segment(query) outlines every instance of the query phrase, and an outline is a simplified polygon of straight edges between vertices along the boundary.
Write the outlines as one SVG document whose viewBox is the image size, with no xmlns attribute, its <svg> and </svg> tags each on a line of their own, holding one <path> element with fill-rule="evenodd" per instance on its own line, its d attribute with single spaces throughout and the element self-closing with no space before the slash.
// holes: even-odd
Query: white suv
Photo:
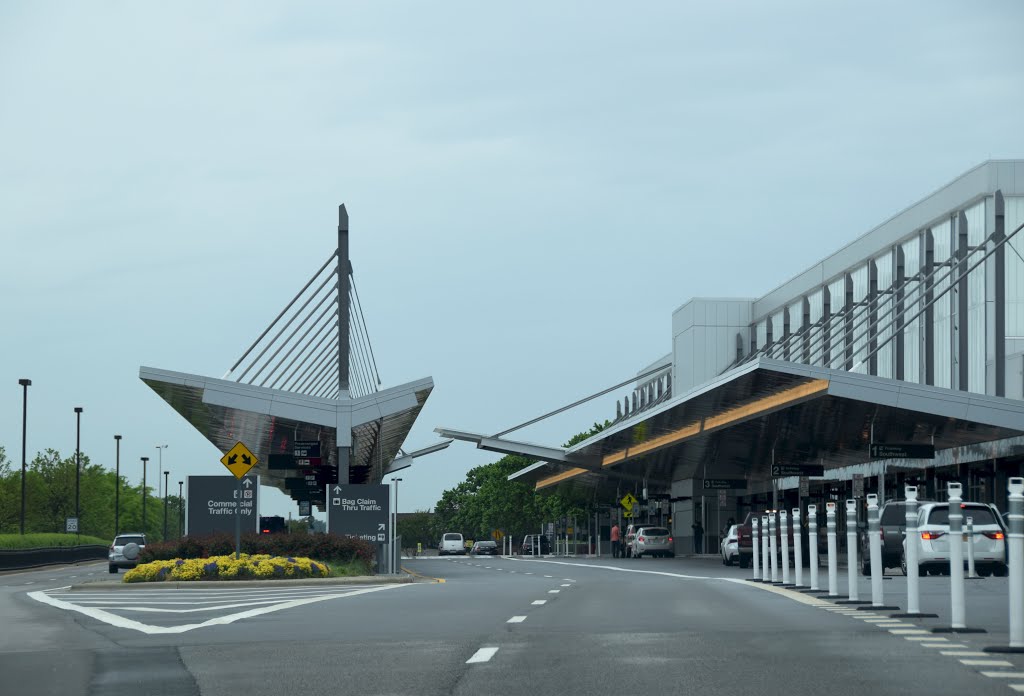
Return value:
<svg viewBox="0 0 1024 696">
<path fill-rule="evenodd" d="M 1007 572 L 1005 538 L 1005 526 L 997 509 L 989 504 L 965 502 L 960 505 L 964 517 L 963 524 L 964 557 L 966 565 L 968 542 L 973 546 L 976 570 L 981 575 L 1005 576 Z M 918 532 L 920 540 L 919 570 L 935 574 L 948 574 L 950 557 L 948 503 L 926 503 L 919 509 Z M 966 532 L 967 517 L 973 518 L 973 536 L 969 541 Z M 906 573 L 905 540 L 902 567 Z"/>
<path fill-rule="evenodd" d="M 442 556 L 449 554 L 466 555 L 467 551 L 465 545 L 463 535 L 459 533 L 444 533 L 439 546 L 439 555 Z"/>
<path fill-rule="evenodd" d="M 137 566 L 139 562 L 139 554 L 146 544 L 146 536 L 141 533 L 125 533 L 116 536 L 108 551 L 109 573 L 114 574 L 118 573 L 119 568 L 131 569 Z"/>
</svg>

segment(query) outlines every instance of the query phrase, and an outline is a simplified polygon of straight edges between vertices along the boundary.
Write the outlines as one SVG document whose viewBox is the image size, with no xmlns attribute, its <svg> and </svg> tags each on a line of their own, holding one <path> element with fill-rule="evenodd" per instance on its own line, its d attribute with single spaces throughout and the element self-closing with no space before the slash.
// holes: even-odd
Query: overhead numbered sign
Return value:
<svg viewBox="0 0 1024 696">
<path fill-rule="evenodd" d="M 709 479 L 703 479 L 703 486 L 704 490 L 741 490 L 747 488 L 747 483 L 745 479 Z"/>
<path fill-rule="evenodd" d="M 243 443 L 239 441 L 226 453 L 222 457 L 220 461 L 237 479 L 241 479 L 258 463 L 258 459 Z"/>
<path fill-rule="evenodd" d="M 771 467 L 772 477 L 806 476 L 811 477 L 820 477 L 824 476 L 824 469 L 823 465 L 807 464 L 773 464 Z"/>
</svg>

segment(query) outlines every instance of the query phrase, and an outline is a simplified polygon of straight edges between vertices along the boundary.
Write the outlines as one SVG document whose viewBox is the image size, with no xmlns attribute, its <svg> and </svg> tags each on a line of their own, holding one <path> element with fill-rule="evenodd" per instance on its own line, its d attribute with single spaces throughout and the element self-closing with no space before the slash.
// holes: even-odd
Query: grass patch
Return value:
<svg viewBox="0 0 1024 696">
<path fill-rule="evenodd" d="M 97 545 L 108 546 L 111 541 L 94 537 L 81 535 L 52 533 L 21 534 L 0 534 L 0 549 L 6 550 L 47 548 L 70 547 L 86 545 Z"/>
<path fill-rule="evenodd" d="M 360 576 L 367 576 L 372 575 L 369 564 L 361 560 L 331 560 L 326 563 L 331 568 L 331 577 Z"/>
</svg>

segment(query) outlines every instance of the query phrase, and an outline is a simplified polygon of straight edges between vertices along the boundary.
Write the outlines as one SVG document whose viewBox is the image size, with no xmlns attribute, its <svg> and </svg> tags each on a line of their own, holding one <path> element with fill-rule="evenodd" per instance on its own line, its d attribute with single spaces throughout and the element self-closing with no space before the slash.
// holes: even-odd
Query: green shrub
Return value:
<svg viewBox="0 0 1024 696">
<path fill-rule="evenodd" d="M 329 560 L 344 564 L 356 562 L 370 568 L 377 555 L 374 546 L 368 542 L 351 537 L 324 534 L 312 535 L 288 535 L 284 534 L 262 535 L 249 533 L 241 536 L 241 552 L 252 555 L 265 554 L 272 556 L 293 556 Z M 209 535 L 195 536 L 191 535 L 178 540 L 148 544 L 140 555 L 140 562 L 145 563 L 158 560 L 186 559 L 233 555 L 235 550 L 234 535 L 218 533 Z"/>
<path fill-rule="evenodd" d="M 272 579 L 294 579 L 330 577 L 333 571 L 328 565 L 308 558 L 241 554 L 238 560 L 233 555 L 217 556 L 202 558 L 159 560 L 139 565 L 125 574 L 123 582 L 128 583 L 174 581 Z"/>
<path fill-rule="evenodd" d="M 29 549 L 67 547 L 90 545 L 96 545 L 109 546 L 112 540 L 82 535 L 51 533 L 35 533 L 22 535 L 18 534 L 6 534 L 0 535 L 0 549 Z"/>
</svg>

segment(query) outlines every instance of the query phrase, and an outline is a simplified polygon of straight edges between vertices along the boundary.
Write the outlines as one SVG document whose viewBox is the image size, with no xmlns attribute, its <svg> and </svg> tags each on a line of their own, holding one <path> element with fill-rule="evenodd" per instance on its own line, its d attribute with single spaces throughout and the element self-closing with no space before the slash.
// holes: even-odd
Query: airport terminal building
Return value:
<svg viewBox="0 0 1024 696">
<path fill-rule="evenodd" d="M 514 476 L 544 488 L 582 487 L 604 503 L 630 492 L 642 501 L 638 513 L 650 521 L 671 522 L 679 553 L 694 551 L 694 524 L 705 529 L 704 546 L 715 551 L 719 533 L 729 518 L 741 519 L 748 510 L 859 497 L 870 491 L 893 498 L 909 482 L 923 487 L 922 498 L 944 500 L 945 481 L 962 481 L 966 499 L 1005 505 L 1007 477 L 1021 474 L 1024 460 L 1024 233 L 1015 233 L 1024 222 L 1024 160 L 983 162 L 830 255 L 758 298 L 693 298 L 673 312 L 671 351 L 641 370 L 633 392 L 618 404 L 613 426 L 570 449 L 535 452 L 539 462 Z M 873 445 L 934 446 L 935 458 L 879 458 Z M 503 451 L 495 442 L 478 442 L 478 446 Z"/>
</svg>

